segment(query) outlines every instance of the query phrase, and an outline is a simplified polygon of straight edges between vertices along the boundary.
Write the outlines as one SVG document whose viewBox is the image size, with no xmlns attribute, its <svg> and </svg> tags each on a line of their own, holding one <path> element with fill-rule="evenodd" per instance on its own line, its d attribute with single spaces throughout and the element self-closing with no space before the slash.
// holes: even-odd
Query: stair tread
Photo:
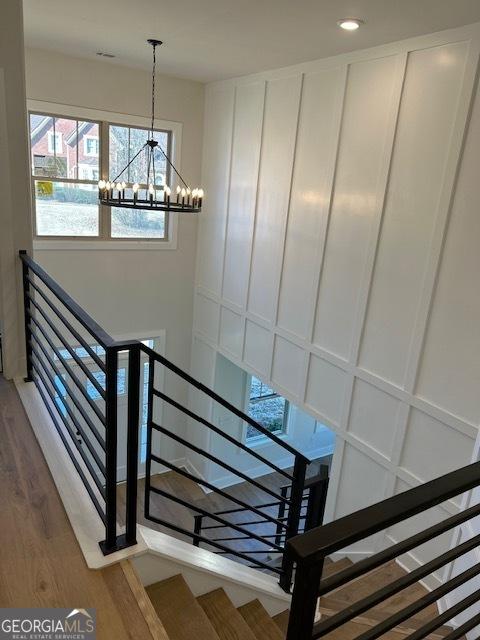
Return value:
<svg viewBox="0 0 480 640">
<path fill-rule="evenodd" d="M 338 603 L 333 599 L 321 598 L 320 611 L 322 616 L 321 620 L 325 620 L 346 608 L 344 604 Z M 386 619 L 387 615 L 382 615 L 377 612 L 369 611 L 361 615 L 356 617 L 352 622 L 358 623 L 367 627 L 373 627 L 382 621 Z M 404 635 L 408 635 L 419 629 L 427 621 L 412 618 L 398 625 L 395 631 Z M 439 640 L 447 635 L 453 630 L 450 627 L 442 626 L 427 636 L 429 640 Z"/>
<path fill-rule="evenodd" d="M 334 615 L 385 586 L 408 574 L 397 562 L 392 561 L 383 565 L 322 597 L 320 601 L 320 611 L 326 617 Z M 375 607 L 355 618 L 354 622 L 371 627 L 419 599 L 428 593 L 427 589 L 419 583 L 415 583 L 380 603 Z M 397 627 L 396 633 L 406 634 L 415 631 L 428 621 L 438 616 L 438 609 L 434 603 Z M 431 640 L 443 638 L 451 631 L 451 627 L 443 626 L 428 636 Z"/>
<path fill-rule="evenodd" d="M 290 611 L 288 609 L 278 614 L 277 614 L 272 618 L 285 636 L 287 631 Z"/>
<path fill-rule="evenodd" d="M 279 627 L 270 616 L 258 599 L 250 602 L 238 608 L 238 610 L 245 620 L 253 632 L 257 640 L 283 640 L 284 636 Z"/>
<path fill-rule="evenodd" d="M 350 622 L 328 634 L 328 640 L 355 640 L 363 633 L 370 630 L 372 628 L 367 625 L 355 622 Z M 382 640 L 405 640 L 406 636 L 405 633 L 394 631 L 390 631 L 382 635 Z"/>
<path fill-rule="evenodd" d="M 206 614 L 221 640 L 256 640 L 256 637 L 245 620 L 235 607 L 223 589 L 219 588 L 206 594 L 196 597 L 198 602 Z"/>
<path fill-rule="evenodd" d="M 197 601 L 184 579 L 182 575 L 177 575 L 146 587 L 147 592 L 161 621 L 165 628 L 170 640 L 190 640 L 197 637 L 203 640 L 220 640 L 215 630 L 203 609 Z"/>
<path fill-rule="evenodd" d="M 324 578 L 329 577 L 346 569 L 353 565 L 353 563 L 350 559 L 346 557 L 336 561 L 325 562 L 323 571 L 322 576 Z"/>
</svg>

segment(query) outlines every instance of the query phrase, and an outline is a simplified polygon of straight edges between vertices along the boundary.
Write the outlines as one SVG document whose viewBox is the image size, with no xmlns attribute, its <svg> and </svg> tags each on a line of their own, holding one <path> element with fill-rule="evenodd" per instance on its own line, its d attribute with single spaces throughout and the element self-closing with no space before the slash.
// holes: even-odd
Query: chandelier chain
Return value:
<svg viewBox="0 0 480 640">
<path fill-rule="evenodd" d="M 151 108 L 152 106 L 151 123 L 151 138 L 153 139 L 154 124 L 155 114 L 155 87 L 156 65 L 156 45 L 154 42 L 153 47 L 153 55 L 152 78 L 152 101 Z"/>
</svg>

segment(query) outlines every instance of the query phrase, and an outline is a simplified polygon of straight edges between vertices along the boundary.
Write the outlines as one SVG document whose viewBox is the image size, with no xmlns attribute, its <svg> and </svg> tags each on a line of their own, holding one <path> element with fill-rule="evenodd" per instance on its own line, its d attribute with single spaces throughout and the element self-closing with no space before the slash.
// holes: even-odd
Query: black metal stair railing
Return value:
<svg viewBox="0 0 480 640">
<path fill-rule="evenodd" d="M 330 593 L 446 532 L 450 531 L 480 515 L 480 505 L 475 505 L 375 554 L 330 577 L 322 578 L 323 564 L 328 556 L 452 498 L 480 486 L 480 463 L 474 463 L 405 492 L 295 537 L 287 541 L 286 554 L 296 566 L 295 577 L 287 640 L 308 640 L 322 638 L 414 584 L 480 546 L 480 535 L 473 536 L 415 569 L 324 620 L 314 622 L 318 597 Z M 357 640 L 376 640 L 410 618 L 480 575 L 480 563 L 473 564 L 425 595 L 415 600 L 357 636 Z M 473 584 L 469 596 L 458 596 L 459 600 L 432 620 L 425 621 L 421 626 L 408 636 L 408 640 L 422 640 L 480 600 L 480 590 Z M 444 638 L 450 640 L 460 638 L 480 624 L 480 616 L 471 614 L 468 620 Z"/>
<path fill-rule="evenodd" d="M 116 341 L 109 335 L 25 252 L 21 250 L 20 257 L 22 261 L 27 373 L 27 380 L 35 383 L 61 440 L 87 492 L 105 527 L 105 538 L 100 544 L 104 555 L 136 543 L 136 505 L 137 499 L 140 342 L 124 343 Z M 128 351 L 128 419 L 127 436 L 128 444 L 125 463 L 127 470 L 127 485 L 124 533 L 117 525 L 117 454 L 118 436 L 117 411 L 118 353 L 124 350 Z M 87 357 L 95 366 L 100 375 L 95 375 L 86 363 Z M 88 388 L 89 384 L 95 392 L 95 400 Z"/>
<path fill-rule="evenodd" d="M 301 522 L 306 519 L 301 507 L 310 509 L 309 522 L 319 523 L 318 514 L 324 506 L 316 485 L 307 483 L 306 476 L 309 460 L 287 443 L 210 389 L 148 347 L 143 348 L 149 356 L 148 403 L 145 487 L 145 518 L 192 539 L 195 545 L 204 545 L 220 554 L 239 559 L 247 564 L 279 575 L 280 583 L 285 590 L 290 589 L 293 565 L 283 554 L 285 541 L 302 530 Z M 291 470 L 285 470 L 207 419 L 167 395 L 156 386 L 156 367 L 163 367 L 242 421 L 252 426 L 272 443 L 291 456 Z M 275 473 L 288 480 L 288 485 L 276 489 L 250 476 L 208 450 L 179 435 L 173 428 L 160 424 L 155 414 L 155 398 L 165 403 L 188 418 L 198 428 L 215 434 L 219 439 L 261 462 L 264 468 L 263 476 L 269 473 Z M 153 442 L 154 434 L 160 434 L 183 447 L 192 454 L 212 463 L 265 497 L 266 503 L 250 504 L 230 491 L 220 488 L 200 475 L 170 461 L 160 452 L 154 450 Z M 229 508 L 217 510 L 186 500 L 174 492 L 155 485 L 152 463 L 162 466 L 199 485 L 229 504 Z M 188 509 L 193 515 L 193 526 L 189 529 L 155 512 L 153 494 Z M 236 535 L 227 535 L 214 538 L 205 534 L 213 527 L 218 527 L 224 531 L 234 531 Z M 268 555 L 281 556 L 281 566 L 275 566 L 265 560 Z M 321 481 L 323 501 L 326 494 L 326 471 L 322 471 Z M 248 514 L 247 521 L 235 521 L 231 516 L 238 513 Z M 265 526 L 272 528 L 273 534 L 265 533 L 260 529 Z M 216 523 L 209 526 L 203 526 L 205 520 Z M 250 549 L 244 549 L 245 541 L 249 542 Z"/>
<path fill-rule="evenodd" d="M 267 510 L 271 516 L 276 517 L 277 523 L 256 519 L 250 507 L 239 507 L 216 511 L 211 514 L 199 514 L 194 517 L 194 544 L 201 547 L 202 540 L 207 548 L 210 543 L 220 542 L 227 543 L 226 549 L 215 552 L 223 555 L 235 557 L 239 545 L 247 541 L 251 548 L 245 553 L 250 557 L 254 554 L 273 556 L 283 555 L 289 507 L 288 497 L 291 492 L 291 485 L 285 484 L 279 489 L 283 499 L 254 505 L 257 510 Z M 306 479 L 300 515 L 299 534 L 322 524 L 327 496 L 329 477 L 329 469 L 327 465 L 321 465 L 319 474 Z M 244 530 L 249 527 L 268 529 L 268 533 L 261 533 L 262 542 L 268 542 L 269 548 L 265 549 L 263 545 L 253 544 L 256 540 L 250 533 L 250 529 L 242 536 L 233 535 L 230 531 L 236 527 L 231 525 L 241 525 Z M 281 574 L 282 570 L 278 563 L 278 556 L 277 563 L 273 560 L 266 570 L 275 573 Z M 219 524 L 215 516 L 241 517 L 246 519 L 233 521 L 227 519 L 225 524 Z M 251 563 L 247 566 L 256 567 L 255 559 L 251 557 Z"/>
<path fill-rule="evenodd" d="M 23 272 L 27 380 L 34 381 L 66 450 L 86 489 L 105 527 L 105 540 L 101 542 L 102 551 L 106 554 L 136 543 L 141 361 L 142 354 L 148 358 L 146 471 L 145 484 L 145 518 L 218 551 L 279 575 L 280 583 L 286 591 L 291 587 L 293 561 L 284 554 L 285 543 L 295 535 L 321 523 L 328 481 L 325 470 L 318 479 L 306 479 L 309 460 L 300 452 L 212 390 L 139 341 L 116 341 L 107 333 L 23 250 L 20 254 Z M 255 429 L 291 459 L 288 471 L 164 392 L 155 384 L 156 372 L 160 367 Z M 253 478 L 239 468 L 184 437 L 158 419 L 155 408 L 158 403 L 163 403 L 189 420 L 197 430 L 206 430 L 230 446 L 239 449 L 263 465 L 264 474 L 274 473 L 288 483 L 277 489 L 259 479 Z M 168 459 L 163 450 L 152 447 L 155 435 L 159 434 L 228 473 L 260 494 L 262 502 L 244 500 Z M 118 405 L 118 353 L 128 358 L 127 450 L 122 464 L 126 467 L 126 507 L 122 519 L 126 522 L 125 533 L 117 525 Z M 153 473 L 155 464 L 171 470 L 224 500 L 230 507 L 222 510 L 204 507 L 156 485 Z M 191 515 L 192 527 L 187 528 L 156 511 L 152 494 L 187 508 Z M 226 531 L 235 531 L 238 536 L 222 535 L 217 540 L 204 534 L 213 526 L 204 526 L 199 517 Z M 274 566 L 261 558 L 265 553 L 278 556 L 282 562 Z M 249 514 L 246 521 L 235 522 L 235 513 Z M 242 549 L 244 539 L 254 543 L 254 548 Z M 258 525 L 266 525 L 270 532 L 258 529 Z"/>
</svg>

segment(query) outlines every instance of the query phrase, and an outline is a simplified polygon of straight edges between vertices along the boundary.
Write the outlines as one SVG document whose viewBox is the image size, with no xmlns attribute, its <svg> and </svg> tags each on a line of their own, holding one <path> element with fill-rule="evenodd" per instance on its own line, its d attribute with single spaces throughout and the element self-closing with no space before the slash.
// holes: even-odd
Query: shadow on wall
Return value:
<svg viewBox="0 0 480 640">
<path fill-rule="evenodd" d="M 335 433 L 326 426 L 277 393 L 274 389 L 259 378 L 249 374 L 221 355 L 217 353 L 215 372 L 215 391 L 254 419 L 263 426 L 312 460 L 333 456 L 335 447 Z M 213 410 L 213 422 L 237 440 L 254 449 L 281 468 L 290 468 L 293 463 L 293 457 L 280 447 L 222 407 L 216 404 Z M 221 437 L 211 434 L 210 451 L 216 456 L 252 477 L 258 477 L 271 472 L 268 467 L 264 467 L 246 452 L 225 442 Z M 219 477 L 221 470 L 212 465 L 209 475 L 209 480 L 215 483 L 220 482 L 224 486 L 230 483 L 227 478 Z M 313 474 L 318 465 L 311 464 L 307 475 Z M 231 484 L 236 481 L 232 477 Z"/>
</svg>

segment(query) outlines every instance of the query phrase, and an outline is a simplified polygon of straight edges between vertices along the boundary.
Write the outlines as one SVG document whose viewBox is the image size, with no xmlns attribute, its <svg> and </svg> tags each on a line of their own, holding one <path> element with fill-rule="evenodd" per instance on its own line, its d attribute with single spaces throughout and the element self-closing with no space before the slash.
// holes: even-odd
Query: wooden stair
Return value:
<svg viewBox="0 0 480 640">
<path fill-rule="evenodd" d="M 222 588 L 195 597 L 181 575 L 177 575 L 145 588 L 169 640 L 190 640 L 195 637 L 204 640 L 284 640 L 288 624 L 288 610 L 271 617 L 258 600 L 253 600 L 237 608 Z M 323 619 L 333 615 L 375 590 L 387 584 L 404 573 L 394 561 L 321 598 L 319 612 Z M 408 604 L 426 593 L 426 589 L 417 584 L 329 634 L 325 640 L 352 640 Z M 382 640 L 404 640 L 424 623 L 439 614 L 434 605 L 383 636 Z M 331 575 L 346 568 L 352 564 L 347 558 L 334 562 L 329 561 L 325 564 L 324 575 Z M 452 629 L 444 626 L 428 636 L 426 640 L 442 640 Z"/>
</svg>

